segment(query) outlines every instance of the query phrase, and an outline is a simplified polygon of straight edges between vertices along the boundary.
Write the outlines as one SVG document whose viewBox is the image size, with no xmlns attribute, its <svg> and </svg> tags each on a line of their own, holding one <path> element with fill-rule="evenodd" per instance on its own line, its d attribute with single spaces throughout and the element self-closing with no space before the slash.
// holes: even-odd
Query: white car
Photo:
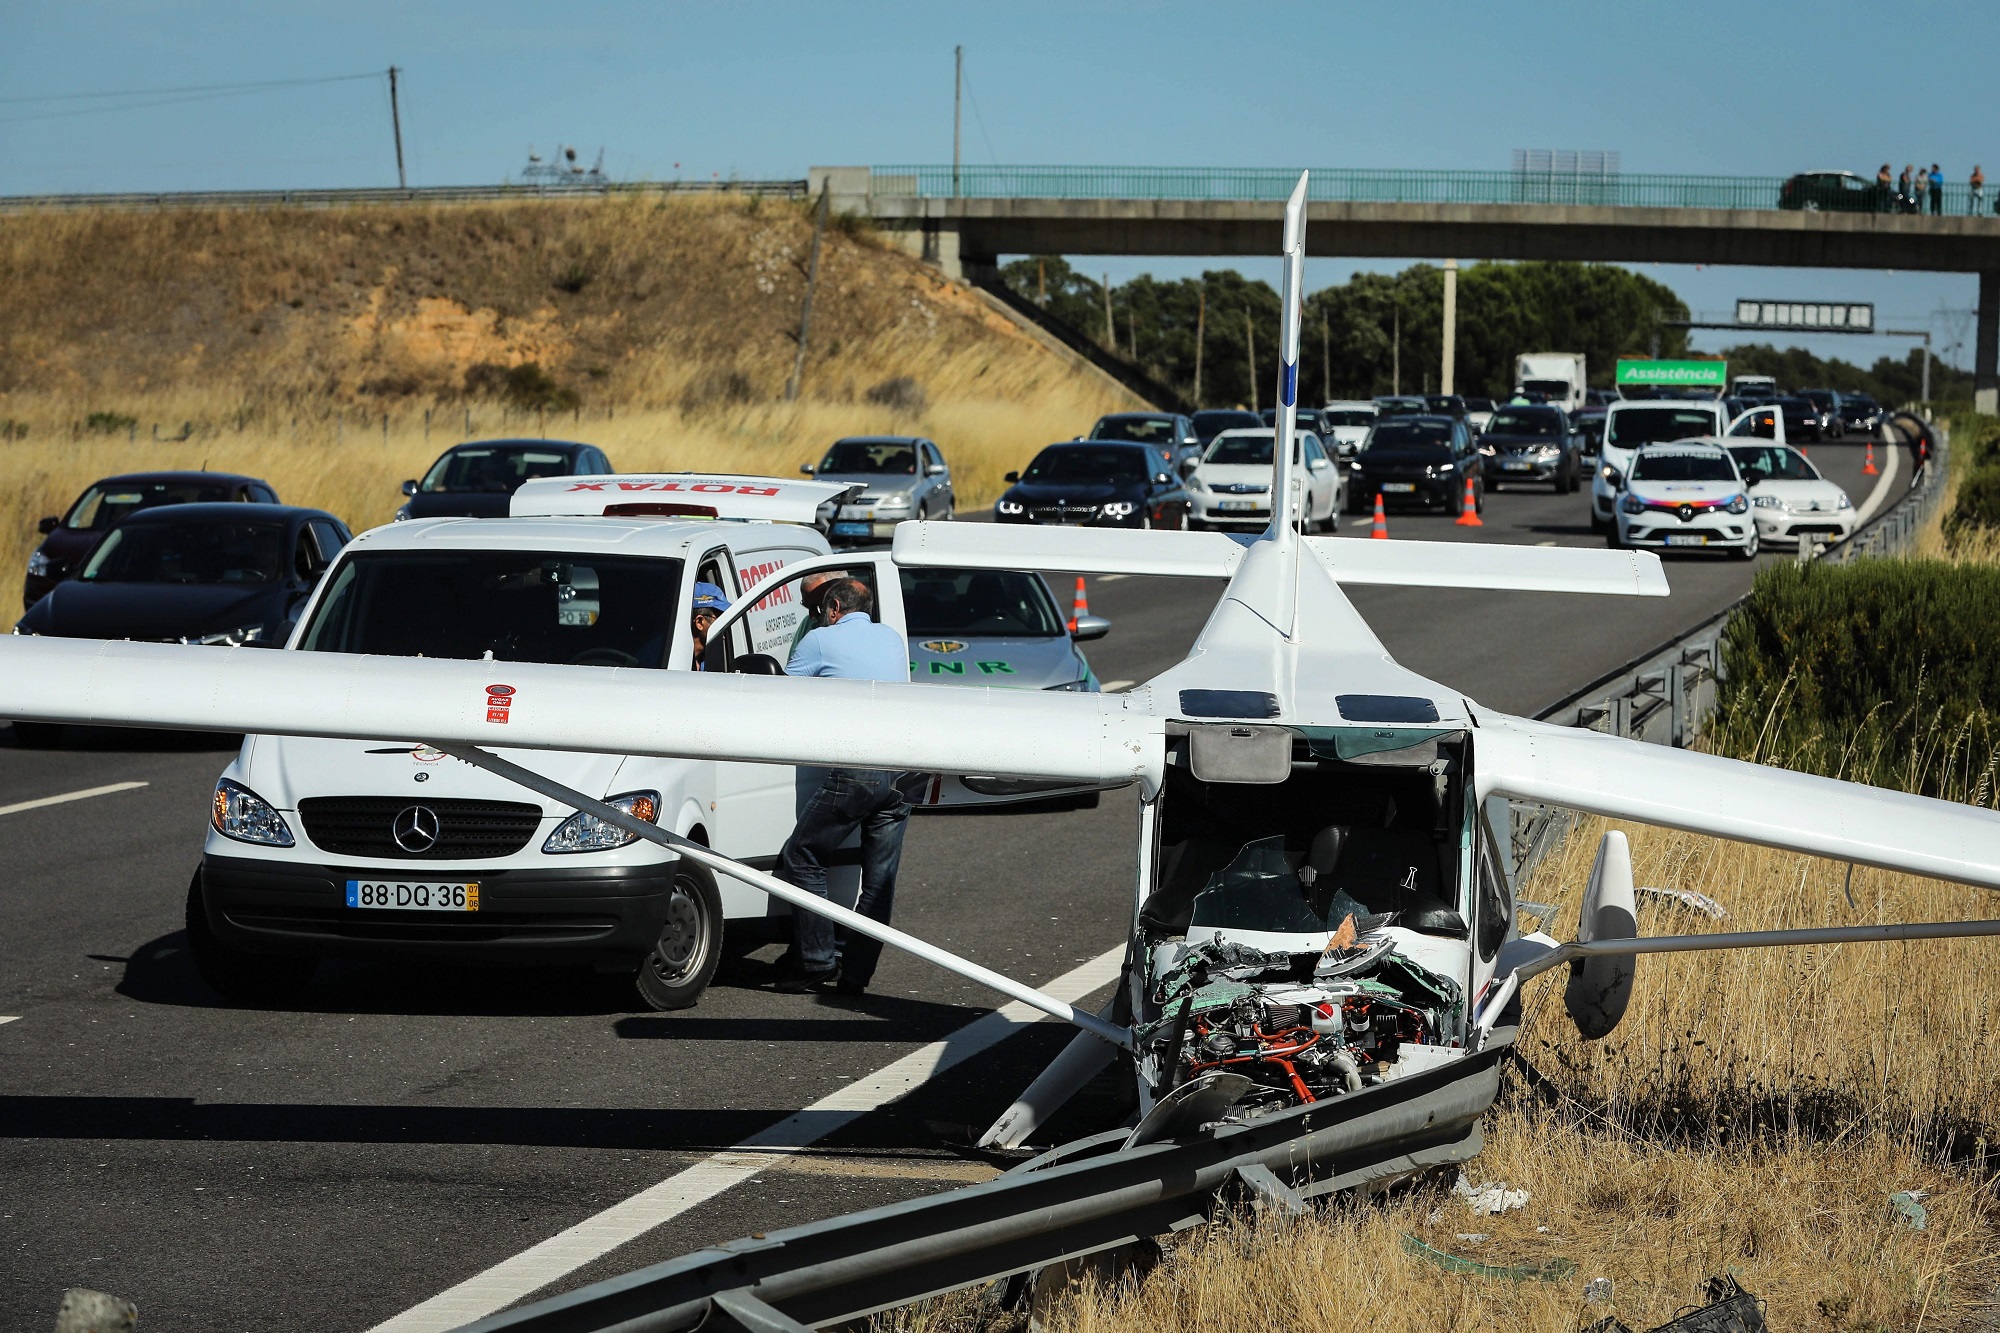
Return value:
<svg viewBox="0 0 2000 1333">
<path fill-rule="evenodd" d="M 1185 481 L 1190 498 L 1189 526 L 1193 528 L 1263 527 L 1269 522 L 1274 430 L 1270 428 L 1241 428 L 1224 431 L 1215 437 Z M 1346 495 L 1347 473 L 1328 458 L 1315 435 L 1301 430 L 1295 435 L 1292 476 L 1294 489 L 1291 506 L 1294 522 L 1303 524 L 1305 531 L 1336 532 Z"/>
<path fill-rule="evenodd" d="M 1738 443 L 1732 440 L 1727 447 L 1750 490 L 1752 511 L 1761 541 L 1797 544 L 1803 541 L 1831 544 L 1843 541 L 1853 533 L 1857 517 L 1852 500 L 1842 488 L 1822 476 L 1812 462 L 1794 447 L 1766 442 Z"/>
<path fill-rule="evenodd" d="M 227 998 L 250 1002 L 282 998 L 303 986 L 321 956 L 416 956 L 577 965 L 632 976 L 639 1000 L 661 1009 L 691 1005 L 714 974 L 726 921 L 761 921 L 774 914 L 766 896 L 425 745 L 249 735 L 217 785 L 204 855 L 187 903 L 191 950 L 202 976 Z M 709 668 L 742 669 L 751 653 L 784 662 L 802 619 L 798 580 L 813 572 L 849 572 L 873 585 L 879 619 L 904 632 L 901 583 L 887 553 L 831 555 L 823 531 L 852 486 L 740 476 L 675 474 L 548 478 L 519 488 L 509 518 L 412 520 L 374 529 L 349 543 L 321 580 L 285 650 L 491 661 L 486 695 L 472 699 L 504 756 L 510 715 L 537 706 L 510 673 L 510 665 L 545 662 L 673 672 L 694 668 L 689 612 L 696 583 L 717 584 L 734 605 L 709 629 Z M 789 766 L 554 752 L 514 752 L 539 772 L 738 859 L 769 867 L 795 823 L 799 771 Z M 834 878 L 835 898 L 854 889 Z"/>
<path fill-rule="evenodd" d="M 1747 560 L 1759 553 L 1758 527 L 1751 517 L 1749 490 L 1729 449 L 1713 438 L 1646 444 L 1635 451 L 1619 488 L 1614 531 L 1609 540 L 1612 547 L 1648 549 L 1726 549 Z"/>
<path fill-rule="evenodd" d="M 1365 441 L 1378 416 L 1378 406 L 1371 400 L 1342 400 L 1327 403 L 1322 410 L 1321 419 L 1327 428 L 1325 434 L 1338 458 L 1348 457 L 1358 450 Z"/>
<path fill-rule="evenodd" d="M 1601 447 L 1591 489 L 1591 522 L 1594 530 L 1608 534 L 1615 531 L 1615 507 L 1619 498 L 1622 480 L 1636 450 L 1645 444 L 1704 437 L 1757 435 L 1775 429 L 1777 441 L 1783 443 L 1781 414 L 1754 408 L 1728 420 L 1724 404 L 1718 400 L 1634 399 L 1608 404 Z"/>
</svg>

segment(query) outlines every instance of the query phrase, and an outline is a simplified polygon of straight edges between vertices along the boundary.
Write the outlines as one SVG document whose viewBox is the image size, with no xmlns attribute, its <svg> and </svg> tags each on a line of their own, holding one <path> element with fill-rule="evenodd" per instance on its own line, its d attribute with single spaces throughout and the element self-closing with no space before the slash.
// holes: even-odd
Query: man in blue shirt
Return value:
<svg viewBox="0 0 2000 1333">
<path fill-rule="evenodd" d="M 854 910 L 871 919 L 888 924 L 910 806 L 899 788 L 900 772 L 833 768 L 805 803 L 794 832 L 783 847 L 776 876 L 826 899 L 826 864 L 831 855 L 858 829 L 861 835 L 862 888 Z M 872 619 L 873 596 L 865 583 L 853 578 L 839 578 L 818 589 L 818 625 L 800 640 L 787 667 L 787 674 L 904 683 L 908 681 L 908 646 L 902 634 Z M 863 995 L 879 959 L 881 943 L 858 934 L 841 941 L 831 920 L 815 912 L 793 911 L 793 950 L 775 988 L 788 993 L 806 993 L 832 982 L 840 995 Z"/>
</svg>

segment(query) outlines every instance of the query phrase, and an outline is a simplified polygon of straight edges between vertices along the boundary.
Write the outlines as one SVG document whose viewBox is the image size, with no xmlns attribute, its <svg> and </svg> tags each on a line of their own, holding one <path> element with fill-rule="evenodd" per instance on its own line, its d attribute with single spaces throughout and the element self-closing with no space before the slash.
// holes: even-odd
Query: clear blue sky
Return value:
<svg viewBox="0 0 2000 1333">
<path fill-rule="evenodd" d="M 1515 147 L 1617 149 L 1626 171 L 1758 174 L 1937 160 L 1955 182 L 1978 160 L 2000 180 L 2000 7 L 1966 0 L 1867 5 L 1848 0 L 1613 5 L 1573 3 L 1342 5 L 1051 3 L 487 3 L 13 0 L 0 53 L 0 193 L 378 184 L 395 182 L 385 85 L 379 78 L 224 97 L 51 101 L 26 99 L 347 75 L 400 66 L 412 183 L 498 182 L 519 170 L 528 149 L 572 142 L 618 177 L 801 176 L 810 164 L 948 161 L 952 47 L 965 44 L 970 92 L 964 154 L 972 162 L 1505 168 Z M 1970 308 L 1975 284 L 1964 276 L 1647 267 L 1701 310 L 1727 311 L 1736 296 L 1874 299 L 1885 318 L 1931 320 L 1942 342 L 1953 330 L 1937 308 Z M 1894 348 L 1877 340 L 1819 338 L 1816 349 L 1866 360 Z M 1092 271 L 1182 273 L 1201 261 L 1084 262 Z M 1314 263 L 1313 284 L 1340 280 L 1356 266 L 1325 256 Z"/>
</svg>

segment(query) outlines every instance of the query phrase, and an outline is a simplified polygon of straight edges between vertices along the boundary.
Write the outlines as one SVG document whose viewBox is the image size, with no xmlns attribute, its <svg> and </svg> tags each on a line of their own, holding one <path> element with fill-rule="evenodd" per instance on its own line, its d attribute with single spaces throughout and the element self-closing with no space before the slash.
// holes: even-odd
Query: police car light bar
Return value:
<svg viewBox="0 0 2000 1333">
<path fill-rule="evenodd" d="M 685 516 L 738 521 L 784 522 L 820 526 L 830 522 L 839 504 L 862 487 L 855 485 L 749 475 L 682 473 L 547 477 L 529 480 L 512 494 L 509 512 L 512 517 L 669 515 L 650 506 L 695 505 Z"/>
</svg>

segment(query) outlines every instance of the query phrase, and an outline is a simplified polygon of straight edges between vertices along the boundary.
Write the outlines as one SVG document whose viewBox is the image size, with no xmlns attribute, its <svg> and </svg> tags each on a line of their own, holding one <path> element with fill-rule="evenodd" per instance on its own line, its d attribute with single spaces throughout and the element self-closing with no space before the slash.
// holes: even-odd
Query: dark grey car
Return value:
<svg viewBox="0 0 2000 1333">
<path fill-rule="evenodd" d="M 1478 443 L 1484 458 L 1484 474 L 1489 487 L 1518 482 L 1548 483 L 1558 494 L 1577 491 L 1582 474 L 1581 441 L 1562 408 L 1546 405 L 1509 406 L 1497 407 Z"/>
<path fill-rule="evenodd" d="M 800 472 L 824 481 L 861 484 L 865 491 L 838 510 L 829 536 L 835 545 L 854 545 L 891 539 L 897 523 L 912 520 L 948 520 L 956 515 L 951 473 L 936 443 L 925 438 L 901 436 L 844 437 L 830 446 L 818 465 L 802 465 Z"/>
</svg>

